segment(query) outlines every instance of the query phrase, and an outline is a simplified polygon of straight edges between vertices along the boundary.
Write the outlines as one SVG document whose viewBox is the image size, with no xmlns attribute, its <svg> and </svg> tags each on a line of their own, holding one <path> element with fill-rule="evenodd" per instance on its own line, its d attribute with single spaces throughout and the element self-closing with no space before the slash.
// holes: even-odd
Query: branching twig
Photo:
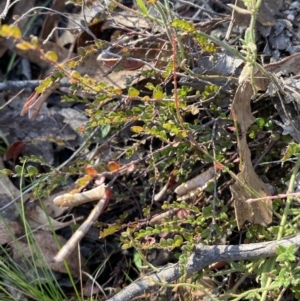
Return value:
<svg viewBox="0 0 300 301">
<path fill-rule="evenodd" d="M 205 267 L 213 263 L 220 261 L 251 260 L 251 259 L 271 257 L 276 255 L 276 249 L 279 245 L 282 246 L 287 247 L 294 243 L 298 247 L 300 247 L 300 234 L 293 237 L 287 238 L 277 241 L 239 245 L 222 245 L 210 246 L 199 244 L 196 246 L 195 251 L 189 258 L 184 270 L 187 276 L 189 276 L 201 270 Z M 133 283 L 111 298 L 107 301 L 129 301 L 147 291 L 152 291 L 158 288 L 165 283 L 169 283 L 177 280 L 181 276 L 179 263 L 162 269 L 158 272 L 142 278 Z"/>
<path fill-rule="evenodd" d="M 13 1 L 13 3 L 10 3 L 10 0 L 6 0 L 6 4 L 4 8 L 2 13 L 0 15 L 0 20 L 3 19 L 5 19 L 8 12 L 10 8 L 11 7 L 20 0 Z"/>
</svg>

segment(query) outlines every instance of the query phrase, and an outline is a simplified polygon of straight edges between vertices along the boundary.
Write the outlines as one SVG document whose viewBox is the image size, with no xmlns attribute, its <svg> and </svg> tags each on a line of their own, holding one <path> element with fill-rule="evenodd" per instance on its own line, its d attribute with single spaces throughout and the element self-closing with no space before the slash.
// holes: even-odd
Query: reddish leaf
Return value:
<svg viewBox="0 0 300 301">
<path fill-rule="evenodd" d="M 221 169 L 223 169 L 223 165 L 220 163 L 215 163 L 216 170 L 217 169 L 223 170 Z"/>
<path fill-rule="evenodd" d="M 169 189 L 173 187 L 174 187 L 174 186 L 176 182 L 176 177 L 175 172 L 178 170 L 174 169 L 171 173 L 167 184 L 167 189 Z"/>
<path fill-rule="evenodd" d="M 22 141 L 17 141 L 13 143 L 12 143 L 7 150 L 5 154 L 5 156 L 6 160 L 10 160 L 12 159 L 14 163 L 15 163 L 17 159 L 20 155 L 24 149 L 25 145 Z"/>
<path fill-rule="evenodd" d="M 91 166 L 86 166 L 85 169 L 86 174 L 90 175 L 91 176 L 96 176 L 98 174 L 96 170 Z"/>
<path fill-rule="evenodd" d="M 114 161 L 110 161 L 108 164 L 108 170 L 112 172 L 115 171 L 119 170 L 121 167 L 121 165 Z"/>
</svg>

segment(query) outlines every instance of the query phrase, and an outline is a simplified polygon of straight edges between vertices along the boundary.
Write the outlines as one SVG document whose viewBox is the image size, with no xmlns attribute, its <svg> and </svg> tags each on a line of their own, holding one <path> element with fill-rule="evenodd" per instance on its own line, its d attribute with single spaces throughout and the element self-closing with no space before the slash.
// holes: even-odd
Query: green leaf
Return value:
<svg viewBox="0 0 300 301">
<path fill-rule="evenodd" d="M 148 11 L 146 6 L 144 2 L 144 0 L 136 0 L 136 3 L 139 9 L 143 14 L 143 15 L 148 16 Z"/>
<path fill-rule="evenodd" d="M 27 172 L 29 176 L 33 176 L 37 174 L 38 174 L 38 170 L 35 166 L 29 165 L 27 168 Z"/>
<path fill-rule="evenodd" d="M 293 156 L 299 153 L 300 149 L 300 145 L 296 143 L 292 142 L 288 145 L 288 147 L 283 158 L 282 157 L 282 162 L 284 162 Z"/>
<path fill-rule="evenodd" d="M 101 137 L 104 138 L 108 135 L 111 129 L 111 125 L 110 124 L 106 124 L 102 126 L 101 127 Z"/>
<path fill-rule="evenodd" d="M 153 92 L 153 97 L 155 100 L 159 100 L 163 99 L 164 96 L 163 91 L 161 86 L 156 86 Z"/>
<path fill-rule="evenodd" d="M 48 51 L 45 55 L 45 58 L 50 61 L 53 62 L 57 62 L 58 58 L 57 54 L 56 53 L 52 51 Z"/>
<path fill-rule="evenodd" d="M 132 97 L 136 97 L 139 96 L 140 93 L 141 92 L 133 87 L 130 87 L 128 90 L 128 96 Z"/>
<path fill-rule="evenodd" d="M 16 165 L 15 167 L 15 171 L 17 175 L 22 175 L 23 171 L 24 173 L 23 166 L 17 165 Z"/>
<path fill-rule="evenodd" d="M 135 250 L 134 249 L 133 261 L 138 269 L 141 270 L 143 267 L 142 263 L 142 259 L 139 253 Z"/>
<path fill-rule="evenodd" d="M 155 85 L 154 87 L 153 83 L 150 83 L 150 82 L 146 84 L 145 87 L 150 90 L 151 90 L 151 91 L 155 89 Z"/>
<path fill-rule="evenodd" d="M 1 169 L 0 172 L 0 174 L 5 175 L 11 175 L 14 173 L 9 169 Z"/>
<path fill-rule="evenodd" d="M 111 225 L 107 228 L 100 232 L 100 237 L 103 238 L 107 236 L 111 235 L 118 231 L 122 228 L 122 225 L 116 224 L 112 225 Z"/>
<path fill-rule="evenodd" d="M 176 19 L 172 22 L 172 26 L 176 28 L 180 29 L 184 31 L 190 32 L 194 32 L 195 30 L 195 26 L 191 23 L 188 22 L 188 21 L 177 19 Z"/>
<path fill-rule="evenodd" d="M 130 243 L 124 243 L 121 248 L 124 249 L 124 250 L 132 247 L 132 244 Z"/>
<path fill-rule="evenodd" d="M 8 38 L 9 37 L 15 38 L 16 39 L 20 39 L 22 35 L 21 36 L 21 32 L 19 28 L 15 26 L 4 25 L 0 27 L 0 36 Z"/>
<path fill-rule="evenodd" d="M 179 235 L 175 235 L 174 240 L 173 246 L 176 247 L 180 247 L 183 241 L 183 238 Z"/>
<path fill-rule="evenodd" d="M 133 126 L 130 128 L 132 132 L 137 133 L 139 133 L 143 131 L 143 127 L 139 126 Z"/>
</svg>

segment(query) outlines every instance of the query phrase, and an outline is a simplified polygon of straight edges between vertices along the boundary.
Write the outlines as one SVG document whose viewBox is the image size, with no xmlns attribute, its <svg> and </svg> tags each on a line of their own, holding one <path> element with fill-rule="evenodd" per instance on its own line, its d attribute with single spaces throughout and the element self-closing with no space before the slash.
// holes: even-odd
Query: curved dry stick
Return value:
<svg viewBox="0 0 300 301">
<path fill-rule="evenodd" d="M 246 260 L 269 257 L 276 255 L 276 249 L 279 245 L 282 246 L 287 247 L 294 243 L 299 249 L 300 245 L 300 234 L 293 237 L 287 238 L 277 241 L 239 245 L 220 245 L 210 246 L 199 244 L 195 247 L 195 251 L 189 258 L 185 268 L 185 272 L 187 276 L 197 272 L 209 265 L 216 262 L 221 261 Z M 107 301 L 129 301 L 148 291 L 152 291 L 160 287 L 159 283 L 170 283 L 176 280 L 181 276 L 179 263 L 162 269 L 158 272 L 142 278 L 128 286 Z"/>
<path fill-rule="evenodd" d="M 64 260 L 70 255 L 77 245 L 87 232 L 91 226 L 93 222 L 95 222 L 100 214 L 102 213 L 105 208 L 107 204 L 108 199 L 103 198 L 99 201 L 85 221 L 77 230 L 67 242 L 59 251 L 55 257 L 54 258 L 55 261 L 60 262 Z"/>
</svg>

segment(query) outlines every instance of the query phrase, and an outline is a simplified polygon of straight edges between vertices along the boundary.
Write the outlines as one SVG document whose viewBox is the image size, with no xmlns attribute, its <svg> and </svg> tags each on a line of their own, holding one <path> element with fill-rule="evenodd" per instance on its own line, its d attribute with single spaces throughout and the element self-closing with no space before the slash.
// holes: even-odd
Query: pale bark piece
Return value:
<svg viewBox="0 0 300 301">
<path fill-rule="evenodd" d="M 259 179 L 254 170 L 251 160 L 251 154 L 247 144 L 246 135 L 247 128 L 255 121 L 255 119 L 251 112 L 250 103 L 253 92 L 250 82 L 245 82 L 239 86 L 236 92 L 232 107 L 232 109 L 240 126 L 242 134 L 242 137 L 240 141 L 240 153 L 242 165 L 242 170 L 238 175 L 239 181 L 230 186 L 234 200 L 235 211 L 237 223 L 239 229 L 243 226 L 246 221 L 265 226 L 269 224 L 272 220 L 272 204 L 271 200 L 265 200 L 252 203 L 246 203 L 247 199 L 255 197 L 245 187 L 245 186 L 257 192 L 261 197 L 271 195 L 268 186 Z"/>
<path fill-rule="evenodd" d="M 50 196 L 43 200 L 43 205 L 47 214 L 53 218 L 56 218 L 64 214 L 69 209 L 68 207 L 64 207 L 56 206 L 53 202 L 53 200 L 57 197 L 69 192 L 70 190 L 70 188 L 66 189 L 63 189 L 65 190 L 55 193 L 51 194 Z"/>
<path fill-rule="evenodd" d="M 80 205 L 89 202 L 96 201 L 102 199 L 106 197 L 105 189 L 105 185 L 103 184 L 85 192 L 77 193 L 71 194 L 73 193 L 66 193 L 56 197 L 53 201 L 55 205 L 63 207 L 71 207 Z"/>
<path fill-rule="evenodd" d="M 41 268 L 49 268 L 54 271 L 63 273 L 67 273 L 64 262 L 58 262 L 53 259 L 55 255 L 59 249 L 55 240 L 51 232 L 41 231 L 41 230 L 32 234 L 35 241 L 38 247 L 36 247 L 30 242 L 26 242 L 26 240 L 15 242 L 12 244 L 13 252 L 13 259 L 18 262 L 24 262 L 24 259 L 32 260 L 32 265 Z M 71 256 L 66 261 L 70 270 L 71 274 L 76 277 L 80 277 L 80 269 L 85 266 L 85 260 L 81 255 L 80 259 L 79 256 L 78 251 L 76 247 L 72 252 Z M 63 237 L 57 236 L 57 239 L 60 245 L 64 245 L 67 241 Z M 82 275 L 84 279 L 85 277 L 84 272 Z M 78 264 L 81 263 L 81 266 Z"/>
<path fill-rule="evenodd" d="M 205 187 L 206 183 L 214 177 L 215 173 L 215 168 L 213 167 L 211 167 L 199 175 L 192 179 L 182 184 L 175 189 L 175 193 L 179 196 L 181 196 L 189 192 L 190 191 L 192 191 L 197 188 L 204 187 Z"/>
</svg>

